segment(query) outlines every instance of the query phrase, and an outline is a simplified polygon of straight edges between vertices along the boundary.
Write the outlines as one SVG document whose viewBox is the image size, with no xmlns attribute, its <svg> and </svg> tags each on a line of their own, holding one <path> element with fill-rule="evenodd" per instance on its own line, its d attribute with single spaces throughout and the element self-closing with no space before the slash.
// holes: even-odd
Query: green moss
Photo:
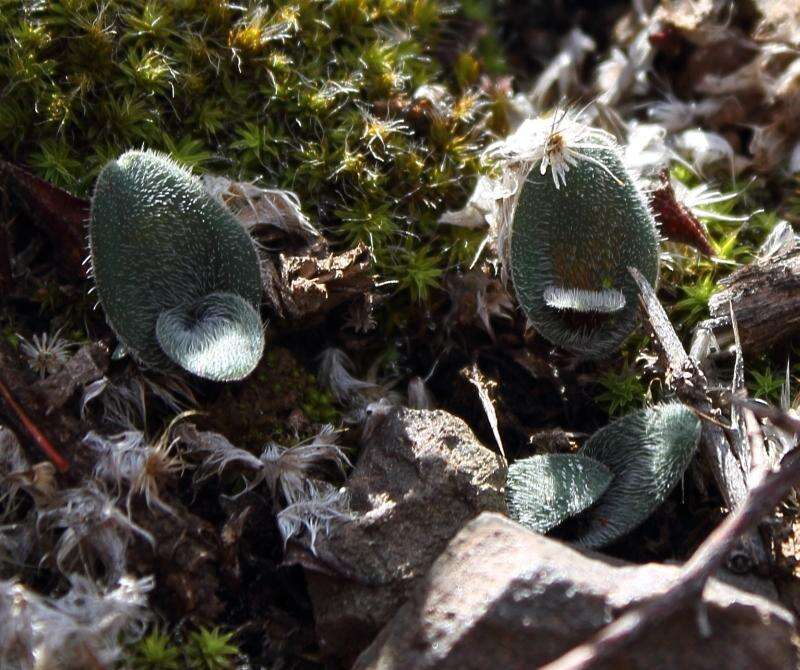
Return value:
<svg viewBox="0 0 800 670">
<path fill-rule="evenodd" d="M 174 639 L 169 635 L 156 629 L 136 643 L 130 650 L 124 666 L 139 670 L 177 670 L 188 668 L 195 670 L 229 670 L 234 667 L 234 661 L 240 652 L 237 646 L 232 643 L 234 632 L 224 632 L 218 627 L 211 629 L 201 627 L 195 631 L 190 632 L 185 640 Z"/>
<path fill-rule="evenodd" d="M 752 369 L 747 371 L 747 384 L 749 392 L 755 397 L 766 401 L 776 405 L 780 404 L 782 390 L 786 383 L 786 372 L 775 372 L 769 362 L 761 360 L 761 369 Z"/>
<path fill-rule="evenodd" d="M 735 195 L 720 202 L 701 205 L 703 211 L 731 219 L 700 215 L 700 220 L 706 229 L 714 252 L 714 258 L 698 257 L 694 253 L 684 256 L 679 252 L 662 270 L 662 299 L 672 307 L 671 315 L 678 330 L 688 343 L 695 324 L 708 317 L 708 299 L 721 288 L 719 282 L 739 267 L 754 260 L 756 251 L 781 218 L 774 209 L 774 195 L 767 189 L 763 180 L 755 178 L 744 189 L 734 181 L 720 185 L 709 184 L 710 188 L 718 189 L 723 193 Z M 699 179 L 683 166 L 677 164 L 671 168 L 671 176 L 690 188 L 700 185 Z M 755 212 L 745 220 L 734 220 L 751 212 Z"/>
<path fill-rule="evenodd" d="M 188 641 L 185 647 L 185 655 L 189 668 L 200 670 L 227 670 L 233 668 L 235 656 L 239 654 L 238 648 L 231 643 L 234 632 L 223 633 L 218 626 L 213 629 L 201 628 L 197 631 L 190 633 Z"/>
<path fill-rule="evenodd" d="M 156 630 L 154 630 L 138 642 L 133 651 L 130 665 L 136 670 L 179 670 L 182 666 L 181 650 L 173 644 L 168 635 Z"/>
<path fill-rule="evenodd" d="M 342 418 L 330 394 L 318 387 L 316 377 L 308 372 L 287 349 L 278 347 L 267 350 L 255 371 L 242 383 L 234 387 L 225 387 L 218 400 L 207 408 L 208 416 L 198 420 L 199 424 L 226 435 L 236 436 L 237 445 L 248 449 L 261 450 L 270 440 L 282 443 L 296 440 L 296 410 L 301 409 L 305 419 L 312 424 L 311 431 L 316 430 L 319 424 L 338 424 Z"/>
<path fill-rule="evenodd" d="M 340 418 L 340 412 L 336 409 L 332 395 L 326 391 L 316 388 L 308 388 L 306 392 L 306 402 L 301 405 L 301 409 L 309 420 L 316 423 L 324 423 L 336 424 Z M 311 381 L 315 381 L 312 376 Z"/>
<path fill-rule="evenodd" d="M 599 383 L 603 391 L 595 397 L 595 402 L 611 416 L 621 416 L 631 411 L 642 407 L 647 397 L 647 388 L 641 377 L 641 373 L 637 370 L 626 367 L 619 372 L 611 370 L 600 377 Z"/>
<path fill-rule="evenodd" d="M 308 213 L 342 246 L 362 241 L 371 246 L 379 273 L 401 282 L 406 297 L 423 298 L 436 281 L 428 275 L 419 280 L 420 262 L 446 266 L 445 254 L 459 231 L 439 232 L 432 224 L 440 211 L 461 206 L 479 169 L 479 153 L 487 138 L 477 87 L 479 72 L 500 69 L 502 58 L 490 35 L 476 44 L 453 45 L 451 21 L 485 17 L 488 2 L 469 2 L 468 14 L 455 15 L 445 0 L 282 0 L 236 4 L 213 0 L 181 0 L 171 3 L 137 0 L 62 0 L 45 3 L 5 0 L 0 7 L 0 83 L 0 155 L 31 167 L 37 174 L 79 194 L 87 194 L 104 163 L 130 149 L 145 147 L 166 152 L 191 167 L 248 179 L 261 178 L 267 185 L 295 189 Z M 455 103 L 435 106 L 416 104 L 412 95 L 421 84 L 447 84 Z M 406 244 L 409 237 L 425 251 L 409 253 Z M 433 55 L 456 50 L 442 61 L 452 64 L 444 67 Z"/>
<path fill-rule="evenodd" d="M 679 320 L 681 326 L 686 329 L 692 327 L 708 316 L 708 303 L 711 296 L 720 289 L 711 274 L 701 276 L 695 283 L 681 285 L 682 297 L 675 304 L 671 315 Z"/>
</svg>

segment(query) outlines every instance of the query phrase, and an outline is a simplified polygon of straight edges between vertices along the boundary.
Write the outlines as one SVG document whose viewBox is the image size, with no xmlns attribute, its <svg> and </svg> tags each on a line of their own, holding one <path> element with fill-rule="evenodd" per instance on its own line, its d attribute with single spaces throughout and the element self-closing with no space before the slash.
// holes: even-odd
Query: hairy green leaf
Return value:
<svg viewBox="0 0 800 670">
<path fill-rule="evenodd" d="M 617 145 L 609 135 L 584 126 L 569 115 L 562 120 L 533 134 L 532 146 L 523 145 L 524 159 L 542 160 L 541 164 L 534 162 L 522 185 L 508 237 L 507 264 L 518 301 L 536 330 L 553 343 L 589 358 L 605 357 L 618 348 L 635 327 L 638 308 L 638 291 L 627 270 L 629 266 L 637 267 L 654 286 L 658 273 L 658 237 L 654 220 L 639 188 L 622 163 Z M 542 118 L 540 125 L 549 123 Z"/>
<path fill-rule="evenodd" d="M 231 213 L 207 194 L 198 180 L 167 157 L 150 151 L 130 151 L 105 166 L 98 178 L 91 210 L 90 235 L 91 257 L 98 295 L 109 323 L 126 349 L 147 365 L 164 368 L 171 359 L 197 375 L 226 380 L 242 378 L 255 366 L 263 348 L 263 337 L 257 312 L 262 292 L 258 257 L 253 241 Z M 198 323 L 188 326 L 192 310 L 205 313 L 193 315 Z"/>
<path fill-rule="evenodd" d="M 507 482 L 507 495 L 509 514 L 512 518 L 535 532 L 544 533 L 568 518 L 582 511 L 596 501 L 608 487 L 612 478 L 611 471 L 604 465 L 593 459 L 574 454 L 542 454 L 519 460 L 509 466 Z"/>
<path fill-rule="evenodd" d="M 596 503 L 581 515 L 581 521 L 585 523 L 577 540 L 578 544 L 589 547 L 602 546 L 628 533 L 640 524 L 660 505 L 682 476 L 691 460 L 700 437 L 700 421 L 689 408 L 679 403 L 666 403 L 626 415 L 593 434 L 580 451 L 579 455 L 599 461 L 611 470 L 614 478 L 608 488 Z"/>
<path fill-rule="evenodd" d="M 240 379 L 249 374 L 258 364 L 264 349 L 264 338 L 260 317 L 252 305 L 238 295 L 230 293 L 213 293 L 187 305 L 182 304 L 161 313 L 156 322 L 156 334 L 159 344 L 170 359 L 185 369 L 198 376 L 219 381 L 230 381 Z"/>
</svg>

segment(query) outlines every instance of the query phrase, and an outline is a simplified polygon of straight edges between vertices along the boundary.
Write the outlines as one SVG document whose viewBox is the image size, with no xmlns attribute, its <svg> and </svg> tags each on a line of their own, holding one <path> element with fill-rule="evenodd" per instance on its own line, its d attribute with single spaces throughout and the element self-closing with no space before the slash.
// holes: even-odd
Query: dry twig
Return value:
<svg viewBox="0 0 800 670">
<path fill-rule="evenodd" d="M 718 411 L 712 404 L 707 392 L 707 380 L 695 361 L 686 352 L 651 286 L 638 270 L 630 267 L 630 272 L 639 286 L 642 303 L 657 340 L 660 344 L 667 363 L 667 381 L 680 399 L 703 415 L 718 416 Z M 747 486 L 743 470 L 734 454 L 722 428 L 713 422 L 704 421 L 701 438 L 705 454 L 726 504 L 732 509 L 737 508 L 747 496 Z"/>
</svg>

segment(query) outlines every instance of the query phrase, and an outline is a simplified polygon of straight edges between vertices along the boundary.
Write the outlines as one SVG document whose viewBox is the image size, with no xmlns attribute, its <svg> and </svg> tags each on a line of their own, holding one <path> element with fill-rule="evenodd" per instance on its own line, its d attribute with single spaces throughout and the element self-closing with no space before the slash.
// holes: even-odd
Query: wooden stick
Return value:
<svg viewBox="0 0 800 670">
<path fill-rule="evenodd" d="M 718 414 L 707 393 L 707 380 L 695 362 L 686 352 L 653 289 L 637 269 L 628 268 L 640 290 L 640 299 L 666 360 L 668 371 L 668 382 L 681 400 L 705 415 L 714 416 Z M 723 430 L 719 425 L 711 422 L 703 422 L 702 433 L 702 443 L 705 455 L 710 465 L 716 482 L 726 504 L 731 509 L 737 508 L 747 496 L 747 487 L 744 472 L 734 454 Z"/>
<path fill-rule="evenodd" d="M 763 352 L 800 334 L 800 249 L 795 248 L 780 255 L 758 260 L 741 268 L 721 281 L 723 289 L 709 298 L 709 309 L 716 337 L 723 345 L 730 341 L 731 327 L 728 304 L 732 303 L 741 328 L 742 346 L 745 354 Z"/>
<path fill-rule="evenodd" d="M 747 419 L 737 406 L 732 405 L 730 409 L 730 417 L 734 430 L 728 433 L 729 441 L 734 452 L 738 458 L 749 488 L 750 476 L 753 467 L 752 463 L 753 451 L 757 451 L 758 447 L 751 442 L 747 441 L 746 435 L 750 429 L 747 424 Z M 738 326 L 732 303 L 729 303 L 729 317 L 731 322 L 734 338 L 735 361 L 731 386 L 731 393 L 735 395 L 742 395 L 746 397 L 747 393 L 744 375 L 744 358 Z M 763 449 L 763 440 L 760 445 Z"/>
<path fill-rule="evenodd" d="M 731 403 L 750 410 L 755 416 L 768 419 L 773 424 L 777 427 L 789 433 L 800 435 L 800 419 L 775 407 L 764 404 L 760 402 L 745 398 L 731 397 L 730 400 Z"/>
</svg>

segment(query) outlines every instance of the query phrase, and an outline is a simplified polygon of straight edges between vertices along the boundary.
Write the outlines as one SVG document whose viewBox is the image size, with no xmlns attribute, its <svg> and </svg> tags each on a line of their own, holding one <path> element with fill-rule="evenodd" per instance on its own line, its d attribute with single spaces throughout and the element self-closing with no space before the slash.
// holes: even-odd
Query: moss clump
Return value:
<svg viewBox="0 0 800 670">
<path fill-rule="evenodd" d="M 438 276 L 424 271 L 431 256 L 444 266 L 444 249 L 451 247 L 459 231 L 441 231 L 434 225 L 439 211 L 461 205 L 478 170 L 484 135 L 476 77 L 481 65 L 468 44 L 446 43 L 450 3 L 440 0 L 278 0 L 268 3 L 230 3 L 219 0 L 178 0 L 168 3 L 139 0 L 60 0 L 46 3 L 6 0 L 0 9 L 0 155 L 27 165 L 39 175 L 81 195 L 88 193 L 102 166 L 128 149 L 143 147 L 163 151 L 192 168 L 219 172 L 297 191 L 303 205 L 331 235 L 346 245 L 362 240 L 373 249 L 379 272 L 398 281 L 417 298 L 424 298 Z M 466 74 L 456 68 L 462 52 L 476 63 Z M 434 55 L 449 49 L 447 73 Z M 428 93 L 415 99 L 414 92 L 428 84 Z"/>
<path fill-rule="evenodd" d="M 134 670 L 178 670 L 182 668 L 190 668 L 194 670 L 229 670 L 234 667 L 236 659 L 240 652 L 237 646 L 233 644 L 234 632 L 221 632 L 219 627 L 211 629 L 201 627 L 195 631 L 190 632 L 186 640 L 182 642 L 178 639 L 174 640 L 168 635 L 158 630 L 154 630 L 131 647 L 129 657 L 125 667 L 130 667 Z"/>
</svg>

